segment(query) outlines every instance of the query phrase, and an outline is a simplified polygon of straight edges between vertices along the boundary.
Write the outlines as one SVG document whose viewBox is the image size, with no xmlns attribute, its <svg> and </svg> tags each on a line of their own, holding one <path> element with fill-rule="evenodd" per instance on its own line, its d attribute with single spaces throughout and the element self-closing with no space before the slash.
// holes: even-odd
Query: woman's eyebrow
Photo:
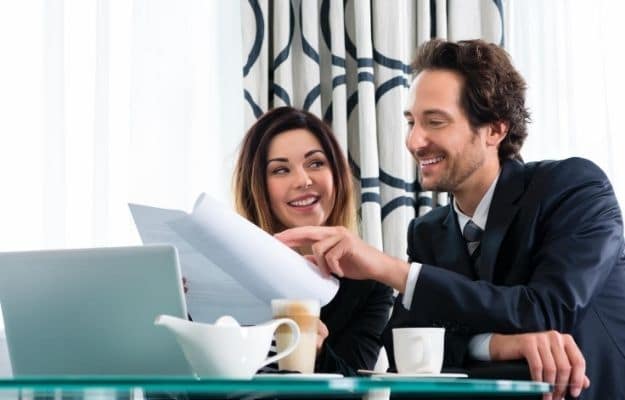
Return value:
<svg viewBox="0 0 625 400">
<path fill-rule="evenodd" d="M 304 158 L 307 158 L 317 153 L 325 154 L 322 150 L 318 149 L 313 149 L 304 154 Z M 267 160 L 267 163 L 274 162 L 289 162 L 288 158 L 284 157 L 278 157 Z"/>
<path fill-rule="evenodd" d="M 282 157 L 278 157 L 276 158 L 270 159 L 266 162 L 268 163 L 273 162 L 288 162 L 288 158 Z"/>
<path fill-rule="evenodd" d="M 305 158 L 307 158 L 318 152 L 324 154 L 325 156 L 325 154 L 322 150 L 318 149 L 314 149 L 309 151 L 305 154 Z"/>
</svg>

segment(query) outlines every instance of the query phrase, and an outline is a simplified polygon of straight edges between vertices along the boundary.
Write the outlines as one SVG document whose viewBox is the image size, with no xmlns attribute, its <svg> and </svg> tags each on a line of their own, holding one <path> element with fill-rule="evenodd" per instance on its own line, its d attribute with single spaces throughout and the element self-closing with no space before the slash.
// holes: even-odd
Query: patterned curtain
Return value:
<svg viewBox="0 0 625 400">
<path fill-rule="evenodd" d="M 305 109 L 326 120 L 332 127 L 350 162 L 359 194 L 361 219 L 361 235 L 369 243 L 396 257 L 405 257 L 407 224 L 416 214 L 421 215 L 437 205 L 447 203 L 446 193 L 420 192 L 414 161 L 403 145 L 407 129 L 403 115 L 411 74 L 409 64 L 416 48 L 422 42 L 434 37 L 454 39 L 481 38 L 503 44 L 502 1 L 481 0 L 241 0 L 244 65 L 245 126 L 250 126 L 259 115 L 271 108 L 286 105 Z"/>
</svg>

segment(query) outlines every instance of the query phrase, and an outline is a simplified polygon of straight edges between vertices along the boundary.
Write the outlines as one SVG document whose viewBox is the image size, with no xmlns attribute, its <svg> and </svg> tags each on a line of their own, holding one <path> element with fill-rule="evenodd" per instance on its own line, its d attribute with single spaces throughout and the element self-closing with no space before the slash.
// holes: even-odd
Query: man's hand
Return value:
<svg viewBox="0 0 625 400">
<path fill-rule="evenodd" d="M 589 387 L 590 382 L 585 373 L 585 359 L 572 337 L 567 334 L 562 334 L 556 331 L 508 335 L 493 334 L 490 343 L 490 353 L 492 360 L 511 360 L 524 359 L 528 362 L 531 374 L 533 380 L 546 382 L 555 385 L 554 393 L 543 396 L 545 400 L 564 398 L 567 391 L 574 397 L 579 396 L 581 390 Z"/>
<path fill-rule="evenodd" d="M 400 260 L 387 255 L 362 241 L 358 236 L 343 227 L 329 227 L 307 226 L 289 229 L 275 235 L 276 238 L 290 247 L 310 246 L 313 254 L 305 257 L 320 267 L 321 272 L 328 275 L 332 273 L 340 277 L 345 277 L 353 279 L 371 279 L 379 281 L 404 293 L 409 268 L 408 264 Z"/>
<path fill-rule="evenodd" d="M 329 332 L 326 325 L 320 320 L 318 322 L 317 337 L 316 346 L 317 354 L 321 349 L 323 343 L 328 336 Z"/>
</svg>

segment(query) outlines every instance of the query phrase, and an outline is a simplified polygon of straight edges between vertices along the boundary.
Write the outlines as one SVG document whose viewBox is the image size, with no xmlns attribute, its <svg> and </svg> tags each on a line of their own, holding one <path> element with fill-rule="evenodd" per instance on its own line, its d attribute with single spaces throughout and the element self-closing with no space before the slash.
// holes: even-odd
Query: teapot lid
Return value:
<svg viewBox="0 0 625 400">
<path fill-rule="evenodd" d="M 240 327 L 240 325 L 236 319 L 229 315 L 225 315 L 220 317 L 216 320 L 214 325 L 218 326 L 229 327 L 227 326 L 234 327 Z"/>
</svg>

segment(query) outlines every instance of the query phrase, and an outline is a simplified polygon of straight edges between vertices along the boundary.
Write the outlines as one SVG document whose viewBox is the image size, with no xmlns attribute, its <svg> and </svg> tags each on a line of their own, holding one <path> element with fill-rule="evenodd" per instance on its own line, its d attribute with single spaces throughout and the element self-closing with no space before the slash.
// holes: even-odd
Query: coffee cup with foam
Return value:
<svg viewBox="0 0 625 400">
<path fill-rule="evenodd" d="M 304 373 L 313 373 L 314 369 L 316 354 L 316 345 L 320 311 L 320 304 L 318 300 L 278 299 L 271 300 L 272 314 L 274 319 L 283 318 L 288 318 L 293 320 L 298 325 L 300 332 L 298 344 L 292 352 L 278 361 L 280 370 L 297 371 Z M 287 328 L 279 327 L 276 331 L 275 335 L 277 351 L 280 352 L 284 349 L 290 347 L 293 336 L 292 332 Z"/>
</svg>

